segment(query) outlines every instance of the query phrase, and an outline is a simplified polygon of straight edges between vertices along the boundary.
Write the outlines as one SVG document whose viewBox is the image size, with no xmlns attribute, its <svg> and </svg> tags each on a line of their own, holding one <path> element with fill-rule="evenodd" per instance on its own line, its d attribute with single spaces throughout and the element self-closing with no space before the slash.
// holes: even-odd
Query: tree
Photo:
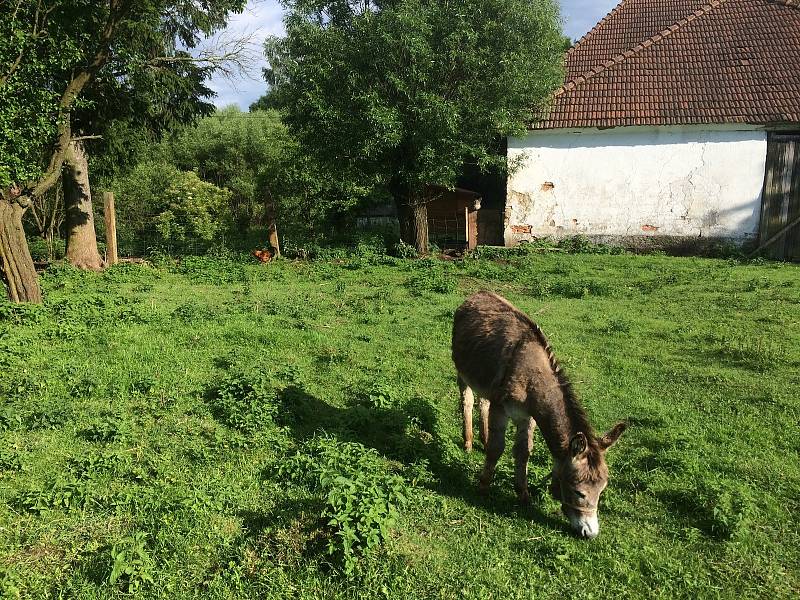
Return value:
<svg viewBox="0 0 800 600">
<path fill-rule="evenodd" d="M 275 110 L 243 112 L 236 107 L 229 107 L 201 120 L 195 127 L 184 127 L 170 138 L 167 145 L 171 161 L 181 170 L 195 170 L 202 179 L 232 190 L 231 212 L 240 232 L 255 224 L 265 225 L 269 229 L 270 244 L 278 251 L 276 213 L 278 204 L 291 193 L 290 169 L 296 154 L 296 144 Z"/>
<path fill-rule="evenodd" d="M 66 250 L 65 258 L 73 265 L 82 269 L 99 270 L 104 266 L 97 247 L 91 192 L 89 181 L 89 168 L 87 155 L 82 142 L 71 140 L 64 158 L 63 173 L 63 188 L 65 223 L 67 231 Z"/>
<path fill-rule="evenodd" d="M 414 244 L 420 253 L 428 250 L 426 184 L 453 185 L 466 161 L 484 170 L 505 168 L 505 157 L 495 150 L 505 136 L 521 133 L 562 80 L 562 37 L 557 6 L 553 0 L 286 0 L 286 38 L 268 38 L 265 48 L 270 99 L 284 111 L 286 121 L 308 151 L 313 151 L 330 172 L 347 174 L 368 189 L 387 189 L 397 205 L 403 239 Z"/>
<path fill-rule="evenodd" d="M 223 27 L 230 12 L 242 10 L 246 0 L 211 0 L 201 3 L 184 0 L 108 0 L 104 2 L 85 0 L 0 0 L 0 11 L 4 16 L 0 24 L 0 244 L 0 267 L 9 297 L 15 301 L 40 301 L 41 294 L 22 225 L 22 217 L 34 199 L 48 191 L 57 181 L 73 144 L 73 113 L 82 108 L 92 109 L 85 89 L 100 76 L 118 82 L 135 81 L 137 75 L 165 64 L 191 63 L 194 59 L 185 52 L 177 50 L 178 44 L 190 49 L 199 43 L 199 34 L 208 35 Z M 164 55 L 152 53 L 155 46 L 167 50 Z"/>
</svg>

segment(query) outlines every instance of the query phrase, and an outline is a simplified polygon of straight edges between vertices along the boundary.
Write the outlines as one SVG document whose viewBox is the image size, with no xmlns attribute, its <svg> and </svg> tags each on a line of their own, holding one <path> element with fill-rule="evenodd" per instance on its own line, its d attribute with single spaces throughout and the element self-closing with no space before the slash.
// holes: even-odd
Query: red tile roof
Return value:
<svg viewBox="0 0 800 600">
<path fill-rule="evenodd" d="M 800 0 L 624 0 L 566 54 L 566 82 L 556 93 L 547 118 L 533 125 L 535 129 L 727 123 L 775 124 L 782 123 L 800 123 Z"/>
</svg>

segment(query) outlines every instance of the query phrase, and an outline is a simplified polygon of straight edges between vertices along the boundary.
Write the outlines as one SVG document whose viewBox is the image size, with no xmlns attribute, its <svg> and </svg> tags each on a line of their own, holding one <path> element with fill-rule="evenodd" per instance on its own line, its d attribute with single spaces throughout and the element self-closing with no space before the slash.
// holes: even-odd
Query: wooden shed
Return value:
<svg viewBox="0 0 800 600">
<path fill-rule="evenodd" d="M 479 212 L 481 208 L 481 194 L 461 188 L 448 189 L 444 187 L 431 185 L 427 189 L 428 196 L 431 200 L 428 205 L 429 240 L 442 248 L 473 249 L 478 245 L 479 219 Z"/>
</svg>

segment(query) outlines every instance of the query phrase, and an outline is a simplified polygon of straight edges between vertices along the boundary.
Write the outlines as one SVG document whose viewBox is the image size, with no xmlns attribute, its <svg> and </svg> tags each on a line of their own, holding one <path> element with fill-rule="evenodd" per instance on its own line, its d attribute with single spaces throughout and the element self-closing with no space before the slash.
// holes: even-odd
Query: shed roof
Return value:
<svg viewBox="0 0 800 600">
<path fill-rule="evenodd" d="M 565 83 L 556 93 L 544 119 L 531 127 L 537 129 L 659 125 L 746 123 L 762 125 L 800 123 L 800 0 L 623 0 L 568 52 L 565 60 L 566 74 Z"/>
</svg>

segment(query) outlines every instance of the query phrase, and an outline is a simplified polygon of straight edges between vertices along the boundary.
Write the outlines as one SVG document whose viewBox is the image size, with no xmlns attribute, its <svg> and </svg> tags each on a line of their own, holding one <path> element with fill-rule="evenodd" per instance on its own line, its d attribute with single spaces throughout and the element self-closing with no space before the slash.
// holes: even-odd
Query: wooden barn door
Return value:
<svg viewBox="0 0 800 600">
<path fill-rule="evenodd" d="M 800 133 L 796 134 L 770 134 L 768 140 L 767 156 L 759 235 L 759 244 L 767 255 L 776 259 L 791 260 L 800 260 Z"/>
</svg>

